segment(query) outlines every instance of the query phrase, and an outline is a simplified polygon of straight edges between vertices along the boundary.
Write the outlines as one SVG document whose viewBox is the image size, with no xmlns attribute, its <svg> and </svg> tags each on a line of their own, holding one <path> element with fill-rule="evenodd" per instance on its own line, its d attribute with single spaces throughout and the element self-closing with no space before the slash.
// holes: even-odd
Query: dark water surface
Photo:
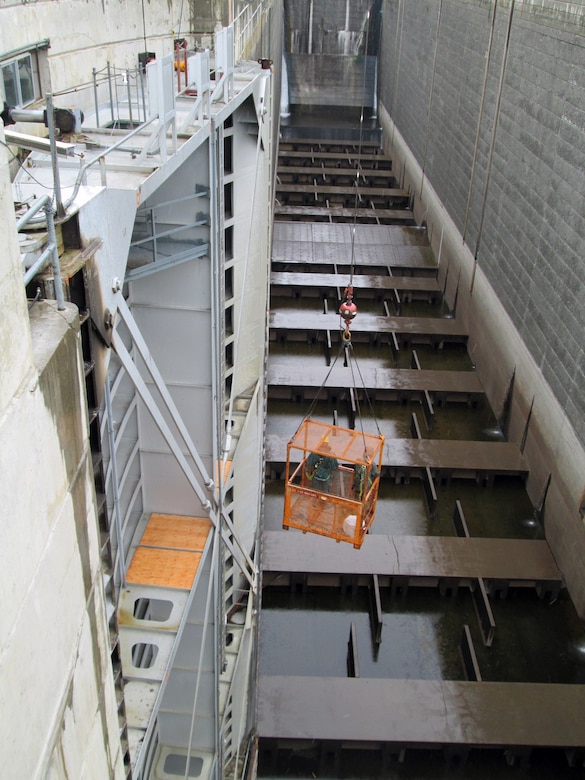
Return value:
<svg viewBox="0 0 585 780">
<path fill-rule="evenodd" d="M 460 588 L 456 595 L 441 596 L 437 588 L 411 586 L 406 594 L 391 595 L 388 589 L 381 588 L 383 622 L 381 645 L 373 643 L 367 588 L 358 588 L 354 594 L 331 588 L 309 588 L 305 593 L 272 587 L 263 590 L 260 623 L 259 674 L 347 677 L 347 647 L 351 623 L 355 625 L 360 676 L 370 678 L 464 680 L 464 674 L 458 649 L 464 625 L 469 625 L 483 681 L 585 684 L 585 629 L 565 591 L 552 604 L 538 599 L 535 589 L 511 588 L 506 599 L 490 599 L 496 626 L 492 647 L 484 647 L 469 589 Z M 449 485 L 437 485 L 437 517 L 430 519 L 420 480 L 398 485 L 388 478 L 382 478 L 372 534 L 454 536 L 453 513 L 456 501 L 460 501 L 471 537 L 543 540 L 544 533 L 520 478 L 496 478 L 493 487 L 478 486 L 473 480 L 453 480 Z M 509 766 L 502 751 L 472 750 L 465 765 L 447 761 L 441 750 L 407 750 L 403 763 L 394 758 L 383 768 L 379 752 L 344 747 L 339 773 L 321 772 L 318 746 L 310 743 L 293 750 L 280 750 L 275 772 L 259 764 L 259 777 L 276 779 L 288 777 L 405 780 L 554 780 L 585 778 L 584 768 L 570 768 L 562 751 L 534 749 L 529 766 Z M 367 398 L 362 391 L 356 428 L 390 437 L 409 438 L 412 413 L 417 415 L 423 438 L 489 441 L 502 439 L 497 422 L 487 402 L 474 409 L 461 402 L 436 409 L 433 431 L 426 430 L 420 403 L 384 402 Z M 350 425 L 349 386 L 362 390 L 358 371 L 367 368 L 411 368 L 413 347 L 401 349 L 396 364 L 387 344 L 354 343 L 350 355 L 354 373 L 348 368 L 348 387 L 335 393 L 335 402 L 320 392 L 316 404 L 311 401 L 316 392 L 295 393 L 296 400 L 269 400 L 266 432 L 291 438 L 308 412 L 314 420 L 331 423 L 336 412 L 339 426 Z M 304 366 L 322 369 L 324 381 L 328 369 L 324 344 L 307 341 L 270 342 L 270 359 L 302 371 Z M 464 344 L 447 344 L 440 350 L 424 344 L 414 345 L 421 368 L 471 372 L 475 368 Z M 265 484 L 264 530 L 273 531 L 282 527 L 284 482 L 268 478 Z M 313 290 L 308 297 L 273 295 L 270 307 L 293 312 L 323 311 L 323 302 Z M 405 316 L 446 316 L 445 305 L 414 302 L 401 308 Z M 383 315 L 382 303 L 374 298 L 358 300 L 360 311 Z M 329 311 L 335 311 L 337 303 L 330 293 L 327 300 Z M 332 360 L 336 359 L 338 348 L 334 342 Z"/>
</svg>

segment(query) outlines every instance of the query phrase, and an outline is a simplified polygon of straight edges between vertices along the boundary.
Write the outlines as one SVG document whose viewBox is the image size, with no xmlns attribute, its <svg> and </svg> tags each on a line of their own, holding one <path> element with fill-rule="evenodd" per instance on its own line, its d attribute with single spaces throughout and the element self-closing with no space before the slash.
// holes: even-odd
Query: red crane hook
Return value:
<svg viewBox="0 0 585 780">
<path fill-rule="evenodd" d="M 358 310 L 356 305 L 353 301 L 353 286 L 349 285 L 345 289 L 342 302 L 339 309 L 339 313 L 345 324 L 345 329 L 342 333 L 342 337 L 344 341 L 351 341 L 351 335 L 349 329 L 351 323 L 357 315 Z"/>
</svg>

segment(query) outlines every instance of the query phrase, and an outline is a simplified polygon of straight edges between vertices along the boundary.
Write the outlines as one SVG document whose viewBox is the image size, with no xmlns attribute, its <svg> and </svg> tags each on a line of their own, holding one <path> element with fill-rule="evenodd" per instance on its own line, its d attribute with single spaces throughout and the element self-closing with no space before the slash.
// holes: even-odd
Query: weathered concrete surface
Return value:
<svg viewBox="0 0 585 780">
<path fill-rule="evenodd" d="M 385 3 L 381 63 L 381 116 L 388 152 L 393 153 L 401 186 L 409 185 L 415 194 L 415 214 L 426 222 L 451 302 L 457 293 L 457 315 L 469 325 L 469 350 L 489 400 L 500 414 L 513 375 L 514 380 L 508 438 L 524 445 L 524 454 L 531 470 L 527 488 L 535 506 L 541 503 L 550 474 L 544 514 L 545 532 L 580 615 L 585 615 L 585 528 L 579 510 L 585 483 L 585 397 L 582 391 L 585 381 L 585 308 L 581 305 L 585 281 L 585 168 L 582 157 L 585 129 L 581 90 L 576 75 L 583 68 L 583 5 L 571 4 L 516 2 L 512 17 L 509 4 L 499 4 L 490 46 L 491 4 L 482 0 L 462 2 L 427 0 L 418 4 Z M 504 46 L 509 22 L 511 35 L 505 63 Z"/>
<path fill-rule="evenodd" d="M 30 309 L 30 330 L 27 316 L 20 322 L 22 330 L 31 334 L 36 382 L 31 381 L 21 393 L 15 395 L 0 424 L 0 491 L 4 519 L 0 532 L 0 543 L 5 554 L 0 572 L 0 589 L 4 595 L 0 623 L 0 677 L 2 681 L 2 706 L 0 710 L 0 775 L 36 778 L 49 775 L 83 777 L 124 777 L 124 771 L 117 726 L 117 710 L 110 663 L 91 460 L 87 437 L 87 416 L 79 337 L 78 309 L 70 304 L 59 313 L 54 302 L 39 302 Z"/>
<path fill-rule="evenodd" d="M 5 304 L 0 324 L 0 499 L 2 503 L 0 589 L 2 600 L 0 620 L 0 777 L 124 777 L 114 688 L 109 657 L 109 644 L 100 561 L 92 467 L 87 438 L 87 415 L 79 336 L 79 315 L 74 305 L 58 313 L 55 302 L 38 302 L 28 313 L 17 239 L 14 227 L 14 215 L 4 148 L 0 146 L 0 219 L 4 226 L 0 268 L 0 293 Z"/>
<path fill-rule="evenodd" d="M 585 61 L 585 9 L 581 3 L 531 2 L 516 0 L 512 17 L 509 3 L 498 3 L 492 31 L 493 3 L 482 0 L 423 0 L 417 3 L 386 3 L 384 7 L 380 76 L 381 102 L 426 178 L 416 175 L 409 183 L 418 196 L 431 186 L 495 293 L 504 310 L 560 404 L 583 446 L 585 442 L 585 358 L 583 294 L 585 290 L 585 168 L 582 151 L 585 141 L 585 116 L 581 75 Z M 386 141 L 391 143 L 395 133 L 389 131 Z M 513 367 L 506 365 L 508 383 Z"/>
</svg>

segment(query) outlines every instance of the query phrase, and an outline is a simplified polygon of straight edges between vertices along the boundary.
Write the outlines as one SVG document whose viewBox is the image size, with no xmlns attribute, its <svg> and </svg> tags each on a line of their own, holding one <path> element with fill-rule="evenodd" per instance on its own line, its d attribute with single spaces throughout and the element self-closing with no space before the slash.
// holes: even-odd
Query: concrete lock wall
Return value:
<svg viewBox="0 0 585 780">
<path fill-rule="evenodd" d="M 288 96 L 290 105 L 321 106 L 372 107 L 375 103 L 376 59 L 379 34 L 380 0 L 344 0 L 284 0 L 284 42 L 288 81 Z"/>
<path fill-rule="evenodd" d="M 38 302 L 27 311 L 4 146 L 0 145 L 0 214 L 5 244 L 0 259 L 0 287 L 3 301 L 10 303 L 0 321 L 1 360 L 0 383 L 0 497 L 2 502 L 0 588 L 2 603 L 0 622 L 0 777 L 92 777 L 125 777 L 118 730 L 117 709 L 109 655 L 109 640 L 103 591 L 91 460 L 87 436 L 87 417 L 77 308 L 69 304 L 59 313 L 54 302 Z"/>
<path fill-rule="evenodd" d="M 49 40 L 49 48 L 42 50 L 40 66 L 44 70 L 43 92 L 52 90 L 55 94 L 85 84 L 87 90 L 76 89 L 75 104 L 91 106 L 94 100 L 92 69 L 96 71 L 98 80 L 104 82 L 107 63 L 118 69 L 134 69 L 138 67 L 138 53 L 148 51 L 159 57 L 172 52 L 174 39 L 186 38 L 190 46 L 212 46 L 212 34 L 218 24 L 228 24 L 228 0 L 193 0 L 189 3 L 170 0 L 164 2 L 134 3 L 122 3 L 109 0 L 98 3 L 80 3 L 73 0 L 60 0 L 56 3 L 46 2 L 0 4 L 0 55 Z M 61 94 L 55 104 L 65 107 L 69 105 L 66 94 Z"/>
<path fill-rule="evenodd" d="M 581 391 L 585 374 L 584 331 L 585 243 L 585 165 L 581 154 L 585 140 L 585 119 L 580 78 L 585 60 L 583 6 L 573 3 L 497 2 L 478 0 L 422 0 L 416 3 L 387 0 L 384 6 L 380 72 L 380 113 L 387 148 L 395 156 L 397 175 L 412 192 L 418 220 L 426 222 L 450 303 L 457 297 L 457 316 L 466 319 L 470 333 L 469 349 L 496 414 L 502 413 L 506 392 L 514 380 L 508 438 L 521 444 L 531 469 L 528 490 L 535 506 L 543 500 L 550 475 L 544 515 L 545 532 L 581 615 L 585 614 L 585 532 L 581 508 L 585 477 L 585 399 Z"/>
</svg>

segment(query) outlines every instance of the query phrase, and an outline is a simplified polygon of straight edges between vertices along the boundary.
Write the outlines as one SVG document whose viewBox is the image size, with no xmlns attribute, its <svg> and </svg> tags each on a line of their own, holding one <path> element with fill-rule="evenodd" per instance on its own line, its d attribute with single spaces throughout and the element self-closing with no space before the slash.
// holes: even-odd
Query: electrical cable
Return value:
<svg viewBox="0 0 585 780">
<path fill-rule="evenodd" d="M 363 130 L 365 103 L 365 95 L 367 76 L 368 50 L 369 43 L 370 21 L 370 15 L 372 6 L 367 10 L 366 21 L 366 32 L 364 56 L 364 64 L 362 78 L 362 92 L 360 112 L 360 118 L 358 148 L 358 156 L 356 170 L 355 190 L 353 223 L 351 231 L 351 258 L 349 283 L 348 287 L 352 287 L 355 262 L 355 237 L 357 218 L 357 213 L 359 198 L 359 182 L 362 166 L 361 161 L 361 157 L 363 141 Z"/>
<path fill-rule="evenodd" d="M 306 420 L 310 418 L 313 411 L 319 399 L 319 396 L 326 383 L 344 348 L 343 340 L 340 344 L 339 351 L 335 358 L 331 364 L 327 373 L 322 383 L 318 389 L 311 403 L 307 412 L 301 421 L 297 430 L 301 427 Z"/>
<path fill-rule="evenodd" d="M 3 141 L 0 142 L 8 151 L 12 155 L 12 159 L 16 161 L 19 166 L 23 171 L 27 175 L 37 184 L 44 189 L 51 190 L 55 189 L 51 186 L 44 184 L 31 174 L 29 169 L 21 162 L 17 155 L 15 155 L 10 146 L 10 145 Z"/>
<path fill-rule="evenodd" d="M 367 390 L 367 388 L 360 369 L 357 359 L 353 358 L 352 363 L 352 373 L 353 371 L 353 364 L 354 362 L 360 379 L 361 385 L 364 391 L 364 395 L 376 426 L 377 431 L 380 436 L 382 435 L 381 430 L 379 426 L 373 405 Z M 358 388 L 354 379 L 354 388 Z M 358 412 L 359 410 L 359 402 L 358 404 Z M 361 411 L 360 414 L 360 421 L 361 419 Z M 352 377 L 353 379 L 353 372 Z M 357 398 L 356 401 L 357 404 Z"/>
</svg>

